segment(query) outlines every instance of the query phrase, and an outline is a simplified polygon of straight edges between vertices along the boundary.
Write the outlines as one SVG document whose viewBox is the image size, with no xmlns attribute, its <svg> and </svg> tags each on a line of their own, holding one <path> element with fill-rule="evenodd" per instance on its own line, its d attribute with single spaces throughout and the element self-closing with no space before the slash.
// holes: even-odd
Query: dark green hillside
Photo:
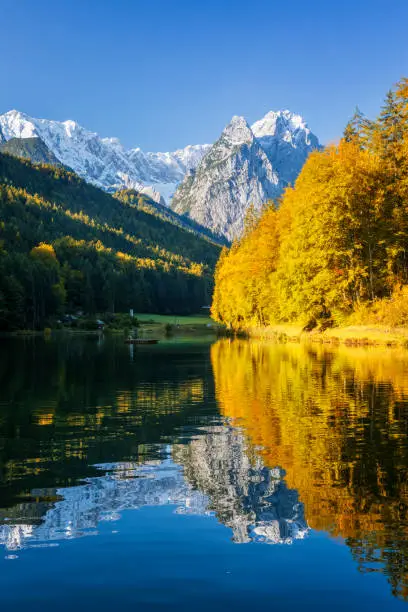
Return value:
<svg viewBox="0 0 408 612">
<path fill-rule="evenodd" d="M 51 150 L 47 146 L 40 137 L 24 138 L 12 138 L 5 142 L 1 142 L 1 134 L 0 136 L 0 152 L 27 159 L 37 163 L 49 164 L 57 166 L 63 166 Z"/>
<path fill-rule="evenodd" d="M 168 313 L 194 313 L 211 299 L 213 268 L 219 254 L 219 247 L 209 240 L 119 200 L 86 183 L 75 174 L 59 167 L 32 164 L 28 161 L 0 153 L 0 330 L 22 327 L 41 327 L 52 317 L 78 308 L 89 313 L 135 310 Z"/>
<path fill-rule="evenodd" d="M 158 217 L 163 220 L 167 221 L 184 229 L 202 236 L 206 237 L 215 243 L 223 246 L 227 244 L 227 240 L 224 237 L 213 234 L 210 229 L 203 226 L 189 218 L 178 214 L 170 208 L 162 204 L 156 202 L 144 194 L 132 189 L 123 189 L 115 192 L 114 197 L 126 204 L 137 208 L 148 213 Z"/>
</svg>

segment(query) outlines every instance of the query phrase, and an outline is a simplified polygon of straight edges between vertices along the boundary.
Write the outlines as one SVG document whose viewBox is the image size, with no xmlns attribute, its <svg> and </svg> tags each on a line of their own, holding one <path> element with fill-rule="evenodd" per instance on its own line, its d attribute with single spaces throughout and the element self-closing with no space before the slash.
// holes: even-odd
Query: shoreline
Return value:
<svg viewBox="0 0 408 612">
<path fill-rule="evenodd" d="M 385 326 L 367 325 L 352 325 L 348 326 L 331 328 L 321 332 L 317 331 L 305 332 L 300 325 L 292 325 L 278 324 L 262 328 L 248 328 L 245 333 L 250 337 L 256 338 L 269 339 L 281 342 L 311 342 L 323 344 L 354 346 L 398 346 L 408 348 L 408 329 L 404 328 L 393 328 Z"/>
</svg>

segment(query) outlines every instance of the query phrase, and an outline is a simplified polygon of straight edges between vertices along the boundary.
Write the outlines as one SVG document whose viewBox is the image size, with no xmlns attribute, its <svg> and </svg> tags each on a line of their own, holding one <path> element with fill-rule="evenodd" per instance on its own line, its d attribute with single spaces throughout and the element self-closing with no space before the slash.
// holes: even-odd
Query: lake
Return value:
<svg viewBox="0 0 408 612">
<path fill-rule="evenodd" d="M 120 338 L 64 336 L 57 338 L 0 339 L 0 610 L 269 610 L 391 611 L 406 609 L 408 593 L 408 351 L 315 346 L 223 339 L 167 340 L 155 346 L 126 346 Z"/>
</svg>

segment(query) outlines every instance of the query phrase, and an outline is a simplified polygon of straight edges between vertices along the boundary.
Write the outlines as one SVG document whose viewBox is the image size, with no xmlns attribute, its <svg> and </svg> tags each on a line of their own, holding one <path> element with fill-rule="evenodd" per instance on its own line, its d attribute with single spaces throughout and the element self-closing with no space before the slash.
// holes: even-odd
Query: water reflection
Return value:
<svg viewBox="0 0 408 612">
<path fill-rule="evenodd" d="M 10 550 L 29 548 L 60 540 L 96 535 L 99 522 L 119 520 L 123 511 L 148 506 L 174 506 L 175 513 L 203 515 L 215 514 L 221 523 L 231 528 L 234 542 L 290 543 L 296 538 L 302 538 L 308 531 L 303 515 L 303 506 L 299 501 L 296 491 L 287 490 L 281 469 L 267 469 L 259 458 L 250 458 L 247 454 L 243 435 L 239 431 L 223 426 L 218 426 L 185 444 L 175 445 L 163 460 L 149 461 L 143 463 L 103 464 L 96 466 L 105 475 L 86 479 L 86 484 L 60 489 L 37 489 L 30 492 L 35 501 L 16 505 L 12 512 L 8 511 L 0 528 L 0 543 Z"/>
<path fill-rule="evenodd" d="M 96 535 L 108 520 L 114 526 L 126 510 L 168 506 L 173 513 L 204 516 L 227 527 L 226 536 L 236 543 L 290 544 L 307 537 L 313 529 L 344 540 L 351 551 L 356 566 L 363 572 L 384 571 L 396 596 L 408 597 L 408 357 L 406 352 L 314 347 L 222 340 L 212 345 L 161 345 L 129 354 L 123 343 L 69 339 L 62 342 L 27 341 L 0 344 L 0 543 L 11 556 L 20 549 L 55 545 L 67 539 Z"/>
<path fill-rule="evenodd" d="M 247 446 L 246 441 L 240 430 L 225 426 L 219 426 L 185 446 L 176 447 L 174 453 L 175 460 L 184 466 L 184 477 L 193 488 L 206 494 L 209 500 L 209 508 L 214 511 L 220 522 L 232 529 L 234 542 L 241 543 L 250 541 L 272 543 L 290 543 L 297 538 L 303 538 L 308 529 L 304 516 L 303 504 L 299 502 L 297 491 L 288 488 L 284 480 L 283 471 L 277 467 L 266 467 L 262 459 Z"/>
<path fill-rule="evenodd" d="M 217 396 L 222 413 L 245 430 L 248 440 L 268 467 L 279 465 L 285 470 L 288 487 L 298 491 L 300 500 L 304 504 L 306 521 L 312 528 L 345 538 L 361 571 L 383 571 L 387 574 L 394 593 L 406 597 L 408 593 L 408 443 L 407 436 L 408 414 L 408 358 L 406 352 L 350 349 L 328 350 L 324 348 L 295 345 L 276 346 L 259 343 L 221 341 L 211 348 Z"/>
</svg>

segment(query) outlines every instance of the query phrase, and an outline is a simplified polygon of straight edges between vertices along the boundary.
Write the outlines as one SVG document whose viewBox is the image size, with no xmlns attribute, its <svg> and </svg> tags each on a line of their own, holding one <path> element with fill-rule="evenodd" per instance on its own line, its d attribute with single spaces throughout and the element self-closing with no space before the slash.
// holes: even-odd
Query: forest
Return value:
<svg viewBox="0 0 408 612">
<path fill-rule="evenodd" d="M 211 300 L 214 267 L 221 248 L 210 237 L 200 233 L 198 228 L 186 228 L 156 214 L 154 206 L 138 205 L 133 198 L 110 195 L 88 184 L 67 169 L 45 164 L 37 164 L 6 154 L 0 154 L 0 331 L 12 331 L 18 329 L 41 329 L 65 313 L 79 310 L 89 314 L 135 311 L 186 314 L 198 311 Z"/>
<path fill-rule="evenodd" d="M 349 122 L 339 143 L 311 153 L 294 185 L 287 188 L 278 202 L 268 202 L 260 213 L 251 208 L 248 212 L 243 236 L 233 244 L 230 250 L 224 248 L 216 268 L 212 314 L 215 319 L 237 329 L 270 325 L 280 322 L 301 323 L 305 330 L 326 328 L 347 323 L 381 323 L 398 326 L 408 325 L 408 79 L 404 78 L 387 94 L 379 116 L 374 122 L 365 117 L 358 108 Z"/>
</svg>

